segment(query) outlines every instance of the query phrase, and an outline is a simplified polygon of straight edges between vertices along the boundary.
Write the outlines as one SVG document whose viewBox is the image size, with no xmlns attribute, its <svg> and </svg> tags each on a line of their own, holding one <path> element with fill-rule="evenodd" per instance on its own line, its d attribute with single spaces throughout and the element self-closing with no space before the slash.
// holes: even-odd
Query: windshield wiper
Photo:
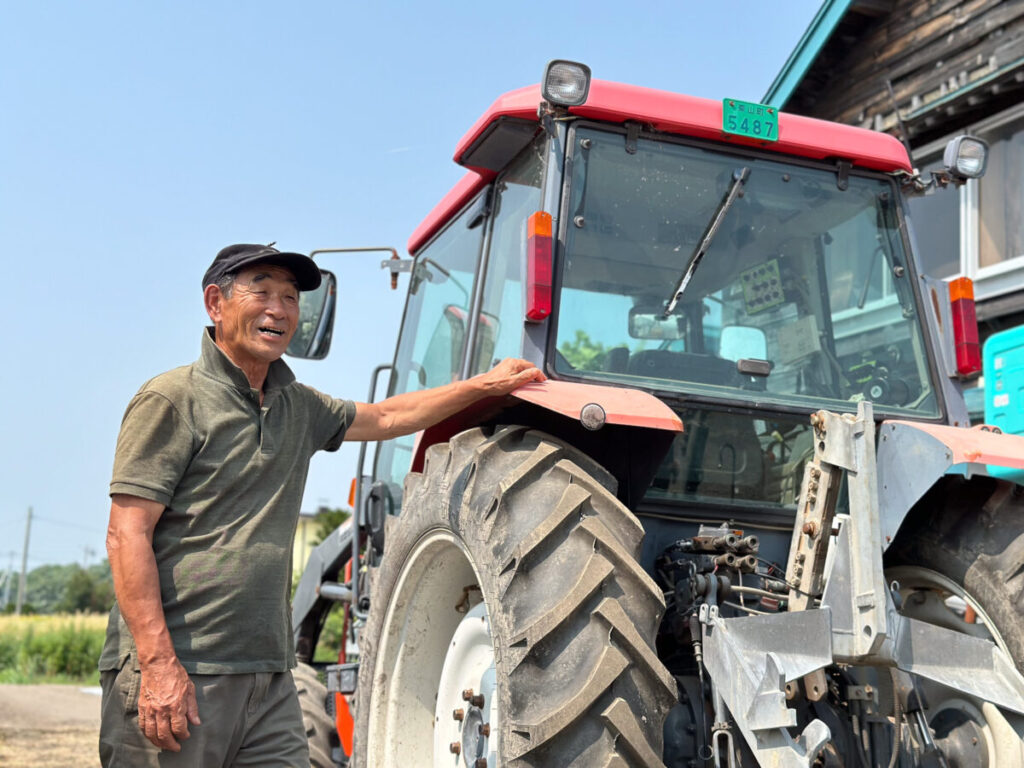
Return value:
<svg viewBox="0 0 1024 768">
<path fill-rule="evenodd" d="M 664 319 L 672 313 L 696 271 L 702 259 L 709 249 L 714 238 L 725 216 L 733 204 L 749 177 L 750 167 L 743 167 L 734 171 L 732 183 L 711 217 L 704 234 L 688 262 L 685 269 L 671 295 L 663 314 Z"/>
</svg>

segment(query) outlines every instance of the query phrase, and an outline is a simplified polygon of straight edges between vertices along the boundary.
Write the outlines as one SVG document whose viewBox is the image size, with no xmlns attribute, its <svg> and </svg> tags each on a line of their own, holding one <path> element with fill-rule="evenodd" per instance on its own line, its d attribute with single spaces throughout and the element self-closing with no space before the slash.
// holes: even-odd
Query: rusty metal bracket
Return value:
<svg viewBox="0 0 1024 768">
<path fill-rule="evenodd" d="M 791 588 L 789 595 L 790 610 L 804 610 L 811 607 L 812 597 L 821 595 L 824 585 L 824 570 L 843 468 L 823 461 L 820 455 L 821 449 L 816 447 L 814 458 L 805 465 L 798 505 L 798 514 L 794 528 L 786 574 Z M 827 434 L 824 416 L 819 412 L 811 416 L 816 446 L 824 446 Z"/>
</svg>

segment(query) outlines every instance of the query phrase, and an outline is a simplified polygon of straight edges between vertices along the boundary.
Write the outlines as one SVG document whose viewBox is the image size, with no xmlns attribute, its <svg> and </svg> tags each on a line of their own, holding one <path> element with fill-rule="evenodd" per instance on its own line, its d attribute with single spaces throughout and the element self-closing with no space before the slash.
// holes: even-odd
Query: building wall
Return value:
<svg viewBox="0 0 1024 768">
<path fill-rule="evenodd" d="M 1024 0 L 897 0 L 887 4 L 854 3 L 809 71 L 785 106 L 786 110 L 879 130 L 898 133 L 897 105 L 912 144 L 919 145 L 1019 101 L 1022 88 L 1019 76 L 1024 60 Z"/>
<path fill-rule="evenodd" d="M 302 574 L 310 553 L 313 548 L 312 542 L 316 533 L 317 525 L 315 513 L 300 513 L 298 524 L 293 545 L 292 562 L 293 574 Z"/>
<path fill-rule="evenodd" d="M 911 201 L 922 269 L 933 275 L 948 278 L 963 275 L 973 278 L 983 334 L 1024 321 L 1024 21 L 1024 0 L 854 0 L 783 106 L 784 110 L 892 133 L 908 142 L 916 165 L 926 173 L 941 166 L 944 144 L 956 134 L 967 133 L 984 138 L 991 146 L 989 169 L 984 179 Z"/>
</svg>

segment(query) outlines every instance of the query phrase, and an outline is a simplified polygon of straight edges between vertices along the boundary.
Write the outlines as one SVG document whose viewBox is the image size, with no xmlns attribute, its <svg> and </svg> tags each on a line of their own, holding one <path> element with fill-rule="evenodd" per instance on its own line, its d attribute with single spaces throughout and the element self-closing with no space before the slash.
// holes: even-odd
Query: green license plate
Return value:
<svg viewBox="0 0 1024 768">
<path fill-rule="evenodd" d="M 775 107 L 732 99 L 723 99 L 723 132 L 768 141 L 778 141 L 778 111 Z"/>
</svg>

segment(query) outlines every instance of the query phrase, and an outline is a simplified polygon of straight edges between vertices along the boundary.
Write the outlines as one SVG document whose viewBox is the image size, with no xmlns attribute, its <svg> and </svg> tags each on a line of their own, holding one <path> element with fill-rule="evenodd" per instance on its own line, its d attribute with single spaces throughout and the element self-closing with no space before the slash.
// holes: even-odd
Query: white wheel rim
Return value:
<svg viewBox="0 0 1024 768">
<path fill-rule="evenodd" d="M 423 764 L 428 754 L 432 755 L 431 766 L 448 768 L 475 767 L 476 754 L 466 755 L 462 749 L 460 722 L 453 720 L 453 711 L 461 705 L 469 714 L 470 704 L 462 701 L 462 690 L 472 688 L 475 695 L 483 692 L 485 710 L 475 707 L 477 717 L 487 711 L 495 736 L 483 742 L 490 767 L 497 766 L 497 702 L 492 643 L 486 614 L 482 612 L 482 603 L 466 614 L 457 611 L 468 586 L 481 584 L 462 542 L 447 529 L 433 529 L 417 542 L 403 565 L 390 596 L 380 634 L 369 703 L 366 764 L 381 768 L 403 768 Z M 458 755 L 450 749 L 454 742 L 460 743 Z"/>
<path fill-rule="evenodd" d="M 485 604 L 481 602 L 466 614 L 456 630 L 446 655 L 438 688 L 435 716 L 434 766 L 466 765 L 474 768 L 482 758 L 490 766 L 496 766 L 498 759 L 496 744 L 499 730 L 494 652 Z M 452 751 L 453 743 L 461 747 L 457 756 Z M 483 707 L 478 706 L 477 695 L 483 696 Z M 472 700 L 466 700 L 464 695 L 471 691 Z"/>
<path fill-rule="evenodd" d="M 900 594 L 904 597 L 903 611 L 906 615 L 926 621 L 939 620 L 932 623 L 967 632 L 963 619 L 963 608 L 957 601 L 971 608 L 977 616 L 973 626 L 983 626 L 985 635 L 991 640 L 1010 658 L 1009 651 L 995 624 L 979 604 L 958 584 L 942 574 L 921 566 L 900 566 L 886 571 L 887 581 L 898 582 Z M 989 756 L 987 768 L 1024 768 L 1024 750 L 1021 745 L 1024 734 L 1024 717 L 1005 713 L 990 703 L 964 699 L 958 694 L 943 686 L 918 678 L 919 683 L 925 690 L 929 705 L 928 714 L 929 722 L 935 722 L 942 714 L 952 711 L 961 713 L 977 726 Z M 907 599 L 916 590 L 926 589 L 942 597 L 948 615 L 936 617 L 934 605 L 917 615 Z"/>
</svg>

